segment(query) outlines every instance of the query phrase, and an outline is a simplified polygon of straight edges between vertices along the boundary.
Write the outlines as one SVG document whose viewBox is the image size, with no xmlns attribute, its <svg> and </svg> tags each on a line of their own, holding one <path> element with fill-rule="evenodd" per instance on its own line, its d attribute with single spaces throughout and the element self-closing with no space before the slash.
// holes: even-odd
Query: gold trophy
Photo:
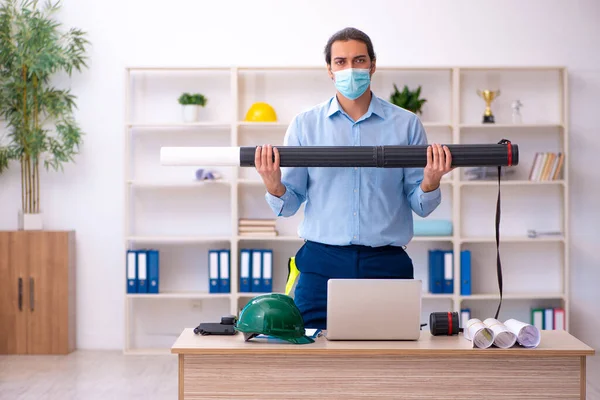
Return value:
<svg viewBox="0 0 600 400">
<path fill-rule="evenodd" d="M 491 105 L 492 101 L 500 95 L 500 90 L 493 91 L 489 90 L 477 90 L 477 94 L 485 100 L 486 104 L 485 111 L 483 117 L 483 123 L 495 123 L 494 115 L 492 113 L 491 109 Z"/>
</svg>

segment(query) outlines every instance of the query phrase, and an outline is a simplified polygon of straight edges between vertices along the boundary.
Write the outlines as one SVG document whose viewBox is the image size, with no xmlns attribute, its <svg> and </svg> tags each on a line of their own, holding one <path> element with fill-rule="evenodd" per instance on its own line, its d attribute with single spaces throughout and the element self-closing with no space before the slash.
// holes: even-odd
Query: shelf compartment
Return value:
<svg viewBox="0 0 600 400">
<path fill-rule="evenodd" d="M 231 224 L 222 222 L 231 220 L 231 198 L 230 187 L 225 185 L 214 185 L 206 190 L 192 191 L 186 188 L 172 188 L 168 190 L 137 190 L 130 193 L 132 207 L 129 216 L 130 236 L 176 237 L 219 237 L 231 235 Z"/>
<path fill-rule="evenodd" d="M 507 299 L 503 300 L 498 318 L 502 322 L 513 318 L 522 322 L 531 324 L 531 308 L 543 308 L 564 307 L 565 302 L 561 299 L 539 298 L 537 299 Z M 471 313 L 471 318 L 477 318 L 482 321 L 488 318 L 494 318 L 499 302 L 499 298 L 484 300 L 464 299 L 460 301 L 460 309 L 470 309 Z"/>
<path fill-rule="evenodd" d="M 161 147 L 192 147 L 196 146 L 207 147 L 226 147 L 231 145 L 231 135 L 229 131 L 212 130 L 209 132 L 198 134 L 191 133 L 185 130 L 174 130 L 169 132 L 154 132 L 142 135 L 133 135 L 131 139 L 131 150 L 127 157 L 127 171 L 126 180 L 133 181 L 188 182 L 195 181 L 197 177 L 197 170 L 202 168 L 220 175 L 221 179 L 230 180 L 234 179 L 235 167 L 193 166 L 169 166 L 161 165 L 160 157 Z"/>
<path fill-rule="evenodd" d="M 405 84 L 411 90 L 415 90 L 421 85 L 421 98 L 428 100 L 423 104 L 422 113 L 418 116 L 427 127 L 443 127 L 452 120 L 451 109 L 450 105 L 452 102 L 452 68 L 428 69 L 404 69 L 382 68 L 378 67 L 372 78 L 371 88 L 375 94 L 385 100 L 389 101 L 394 89 L 394 83 L 401 93 Z"/>
<path fill-rule="evenodd" d="M 190 93 L 201 93 L 208 99 L 205 107 L 200 107 L 199 122 L 212 123 L 223 123 L 223 121 L 230 121 L 233 114 L 233 101 L 231 88 L 232 74 L 231 69 L 227 68 L 216 69 L 142 69 L 130 70 L 128 92 L 130 99 L 127 110 L 128 110 L 127 120 L 129 124 L 159 125 L 183 122 L 182 106 L 178 102 L 179 96 L 185 92 Z"/>
<path fill-rule="evenodd" d="M 229 299 L 232 295 L 229 293 L 211 293 L 200 291 L 190 291 L 188 292 L 163 292 L 154 294 L 150 293 L 128 294 L 125 296 L 130 299 L 208 299 L 206 300 L 215 299 L 222 299 L 224 298 Z"/>
<path fill-rule="evenodd" d="M 503 300 L 526 300 L 547 299 L 551 300 L 558 299 L 563 299 L 565 298 L 564 294 L 560 293 L 503 293 Z M 499 292 L 495 294 L 489 293 L 487 294 L 477 294 L 461 296 L 460 297 L 461 300 L 499 300 L 500 298 Z"/>
<path fill-rule="evenodd" d="M 191 298 L 167 298 L 163 297 L 158 301 L 130 301 L 126 303 L 129 308 L 129 319 L 130 329 L 128 339 L 129 346 L 124 351 L 134 351 L 138 349 L 144 349 L 151 352 L 156 352 L 171 346 L 184 329 L 197 326 L 201 321 L 212 322 L 220 322 L 221 316 L 229 314 L 230 306 L 230 299 L 225 297 L 211 299 L 209 304 L 205 299 Z"/>
<path fill-rule="evenodd" d="M 522 102 L 523 106 L 521 110 L 522 122 L 527 125 L 561 125 L 563 120 L 562 87 L 562 78 L 563 70 L 559 68 L 547 69 L 461 69 L 460 76 L 461 87 L 460 108 L 460 119 L 461 125 L 475 126 L 482 123 L 482 119 L 486 104 L 484 100 L 477 95 L 477 90 L 500 90 L 500 95 L 491 104 L 491 109 L 497 124 L 509 126 L 512 122 L 512 112 L 511 103 L 518 99 Z"/>
<path fill-rule="evenodd" d="M 560 185 L 565 186 L 566 184 L 565 180 L 540 181 L 526 180 L 506 179 L 505 177 L 501 177 L 500 186 L 517 186 L 540 185 Z M 468 181 L 466 180 L 458 182 L 460 186 L 491 186 L 497 189 L 498 185 L 497 177 L 495 180 L 476 180 Z"/>
<path fill-rule="evenodd" d="M 503 281 L 503 290 L 507 297 L 522 298 L 529 298 L 537 292 L 540 296 L 556 296 L 565 290 L 563 280 L 565 268 L 564 258 L 565 250 L 562 245 L 550 242 L 540 243 L 534 246 L 527 243 L 505 243 L 501 243 L 500 253 Z M 498 292 L 496 257 L 497 253 L 495 243 L 487 244 L 461 244 L 461 250 L 469 250 L 471 254 L 471 280 L 472 294 L 471 299 L 485 299 Z M 497 298 L 499 294 L 492 297 Z"/>
<path fill-rule="evenodd" d="M 163 236 L 127 236 L 126 240 L 136 243 L 155 244 L 175 244 L 198 243 L 207 243 L 230 242 L 232 237 L 228 236 L 214 236 L 210 235 L 202 236 L 191 236 L 169 235 Z"/>
<path fill-rule="evenodd" d="M 554 185 L 529 185 L 527 186 L 506 186 L 501 189 L 501 207 L 500 240 L 504 242 L 519 239 L 527 239 L 527 232 L 532 229 L 540 231 L 562 231 L 565 211 L 562 203 L 564 194 L 563 186 Z M 489 237 L 495 239 L 495 220 L 497 199 L 498 195 L 497 190 L 482 186 L 463 186 L 461 193 L 461 200 L 460 213 L 462 220 L 460 236 L 466 241 L 487 241 Z M 540 209 L 544 209 L 544 213 L 536 212 Z M 539 237 L 531 240 L 541 241 Z M 556 240 L 561 237 L 553 237 L 551 239 Z"/>
</svg>

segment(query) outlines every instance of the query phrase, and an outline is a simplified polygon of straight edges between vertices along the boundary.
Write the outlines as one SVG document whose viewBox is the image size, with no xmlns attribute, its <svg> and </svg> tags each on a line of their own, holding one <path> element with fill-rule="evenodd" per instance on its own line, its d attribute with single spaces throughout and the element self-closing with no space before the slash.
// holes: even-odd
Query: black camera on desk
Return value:
<svg viewBox="0 0 600 400">
<path fill-rule="evenodd" d="M 193 329 L 195 334 L 206 335 L 234 335 L 238 332 L 235 329 L 235 324 L 237 321 L 237 317 L 233 315 L 228 315 L 221 317 L 221 323 L 208 322 L 204 322 L 199 324 L 200 325 Z"/>
</svg>

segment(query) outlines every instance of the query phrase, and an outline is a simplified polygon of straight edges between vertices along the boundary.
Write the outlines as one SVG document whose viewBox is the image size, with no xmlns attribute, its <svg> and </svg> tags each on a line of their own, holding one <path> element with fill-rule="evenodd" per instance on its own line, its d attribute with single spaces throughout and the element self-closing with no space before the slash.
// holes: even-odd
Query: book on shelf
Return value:
<svg viewBox="0 0 600 400">
<path fill-rule="evenodd" d="M 239 236 L 262 236 L 260 237 L 266 236 L 264 237 L 278 236 L 278 231 L 274 230 L 272 231 L 268 231 L 264 232 L 260 231 L 241 231 L 239 232 Z"/>
<path fill-rule="evenodd" d="M 240 236 L 278 236 L 278 232 L 276 229 L 276 219 L 259 219 L 241 218 L 239 221 L 238 232 Z"/>
<path fill-rule="evenodd" d="M 275 227 L 276 223 L 276 219 L 264 219 L 258 218 L 254 219 L 250 218 L 240 218 L 239 221 L 239 226 L 270 226 Z"/>
<path fill-rule="evenodd" d="M 536 152 L 529 175 L 529 181 L 552 181 L 560 178 L 564 163 L 564 153 L 560 152 L 556 153 L 552 152 Z"/>
</svg>

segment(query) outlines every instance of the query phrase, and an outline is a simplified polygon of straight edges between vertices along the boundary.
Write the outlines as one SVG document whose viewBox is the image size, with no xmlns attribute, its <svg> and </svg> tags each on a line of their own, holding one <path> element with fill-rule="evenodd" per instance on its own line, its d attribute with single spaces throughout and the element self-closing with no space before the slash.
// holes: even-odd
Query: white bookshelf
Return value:
<svg viewBox="0 0 600 400">
<path fill-rule="evenodd" d="M 167 351 L 183 327 L 195 327 L 202 321 L 219 321 L 222 314 L 237 313 L 256 293 L 239 293 L 239 251 L 243 248 L 268 248 L 274 250 L 273 291 L 283 292 L 287 275 L 287 261 L 304 242 L 296 233 L 303 214 L 303 207 L 294 217 L 277 219 L 278 237 L 250 237 L 238 235 L 238 218 L 274 218 L 264 199 L 264 186 L 253 168 L 209 168 L 222 174 L 222 181 L 195 181 L 196 167 L 160 167 L 159 153 L 162 146 L 252 146 L 268 143 L 281 146 L 289 122 L 296 114 L 330 98 L 335 90 L 323 67 L 226 67 L 222 68 L 164 67 L 131 67 L 126 69 L 125 147 L 125 203 L 124 240 L 127 249 L 154 248 L 160 251 L 160 294 L 125 294 L 125 352 L 135 354 Z M 513 175 L 502 178 L 501 254 L 505 292 L 500 319 L 515 318 L 529 321 L 531 307 L 564 307 L 569 328 L 569 203 L 568 88 L 567 69 L 560 67 L 379 67 L 374 76 L 372 90 L 379 96 L 388 99 L 394 85 L 422 86 L 422 96 L 427 98 L 421 117 L 431 143 L 496 143 L 504 137 L 519 145 L 520 159 Z M 457 169 L 442 182 L 443 203 L 428 218 L 452 219 L 454 235 L 447 237 L 415 237 L 407 249 L 415 265 L 415 278 L 424 280 L 422 322 L 434 311 L 459 311 L 467 306 L 478 319 L 494 315 L 499 298 L 496 274 L 495 213 L 498 181 L 466 181 L 463 169 Z M 427 249 L 454 249 L 454 294 L 428 294 Z M 226 248 L 231 250 L 231 293 L 208 293 L 208 249 Z M 539 182 L 527 180 L 534 156 L 540 150 L 566 153 L 561 180 Z M 201 92 L 209 99 L 197 123 L 183 123 L 177 97 L 183 92 Z M 266 101 L 274 107 L 279 117 L 276 123 L 250 123 L 243 120 L 248 107 L 255 101 Z M 460 250 L 472 250 L 472 296 L 460 295 Z M 475 90 L 499 88 L 503 93 L 492 104 L 496 124 L 480 124 L 485 105 Z M 523 124 L 512 125 L 510 103 L 518 98 L 523 102 Z M 527 237 L 527 229 L 562 231 L 564 235 L 533 238 Z"/>
</svg>

